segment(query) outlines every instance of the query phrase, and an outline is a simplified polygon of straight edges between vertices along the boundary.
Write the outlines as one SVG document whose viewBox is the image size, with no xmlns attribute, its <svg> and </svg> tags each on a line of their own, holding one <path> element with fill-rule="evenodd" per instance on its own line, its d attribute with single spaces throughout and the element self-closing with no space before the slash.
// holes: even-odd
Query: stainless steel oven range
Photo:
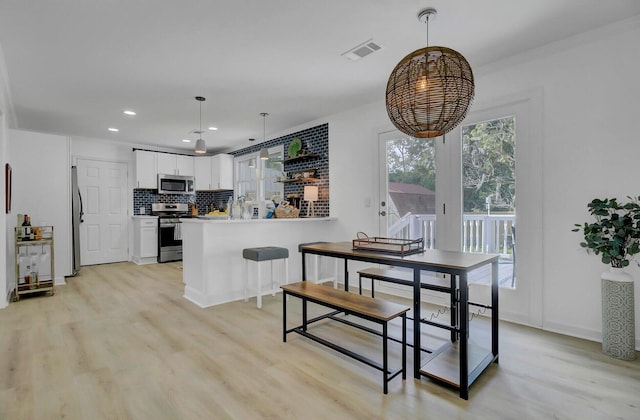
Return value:
<svg viewBox="0 0 640 420">
<path fill-rule="evenodd" d="M 181 226 L 180 218 L 188 215 L 188 204 L 184 203 L 152 203 L 152 214 L 158 216 L 158 263 L 182 260 L 182 243 Z"/>
</svg>

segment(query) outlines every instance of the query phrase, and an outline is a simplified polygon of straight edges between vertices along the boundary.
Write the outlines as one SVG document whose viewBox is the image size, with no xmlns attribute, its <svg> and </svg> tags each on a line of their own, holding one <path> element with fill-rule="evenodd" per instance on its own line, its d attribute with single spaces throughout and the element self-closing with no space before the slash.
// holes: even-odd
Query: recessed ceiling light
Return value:
<svg viewBox="0 0 640 420">
<path fill-rule="evenodd" d="M 118 128 L 110 127 L 109 126 L 108 131 L 115 132 L 119 132 L 119 129 Z"/>
<path fill-rule="evenodd" d="M 192 141 L 189 139 L 182 139 L 182 142 L 186 143 L 190 143 Z"/>
<path fill-rule="evenodd" d="M 219 129 L 216 127 L 211 126 L 207 128 L 210 129 L 208 130 L 215 131 Z"/>
<path fill-rule="evenodd" d="M 136 114 L 136 112 L 132 110 L 125 110 L 122 112 L 126 115 L 131 116 L 135 116 Z"/>
</svg>

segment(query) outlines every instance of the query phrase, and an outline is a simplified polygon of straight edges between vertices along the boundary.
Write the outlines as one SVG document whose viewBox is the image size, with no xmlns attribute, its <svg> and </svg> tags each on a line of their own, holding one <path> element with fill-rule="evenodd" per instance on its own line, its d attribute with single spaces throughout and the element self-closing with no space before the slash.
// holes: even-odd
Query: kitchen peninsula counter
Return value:
<svg viewBox="0 0 640 420">
<path fill-rule="evenodd" d="M 337 225 L 336 218 L 326 217 L 324 218 L 300 218 L 229 220 L 194 218 L 182 219 L 181 230 L 183 245 L 183 281 L 185 285 L 184 297 L 200 307 L 206 307 L 243 299 L 243 290 L 244 262 L 241 251 L 245 248 L 269 246 L 286 247 L 289 251 L 289 277 L 291 282 L 301 280 L 301 257 L 297 247 L 301 243 L 332 240 Z M 274 264 L 274 272 L 279 279 L 284 278 L 284 264 L 277 260 Z M 270 279 L 270 264 L 261 264 L 264 279 Z M 250 264 L 250 275 L 255 281 L 255 264 Z"/>
</svg>

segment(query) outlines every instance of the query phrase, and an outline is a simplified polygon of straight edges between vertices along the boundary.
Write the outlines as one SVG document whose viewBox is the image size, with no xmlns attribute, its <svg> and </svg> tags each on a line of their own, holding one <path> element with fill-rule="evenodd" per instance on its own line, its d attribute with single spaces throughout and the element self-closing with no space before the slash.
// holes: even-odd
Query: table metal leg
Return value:
<svg viewBox="0 0 640 420">
<path fill-rule="evenodd" d="M 468 340 L 469 332 L 468 295 L 467 273 L 465 272 L 459 275 L 460 297 L 459 315 L 460 319 L 459 325 L 460 331 L 459 344 L 460 361 L 459 359 L 460 381 L 460 397 L 464 399 L 468 399 Z"/>
<path fill-rule="evenodd" d="M 388 394 L 388 382 L 389 378 L 388 359 L 388 342 L 387 338 L 388 332 L 388 322 L 385 322 L 382 324 L 383 328 L 383 382 L 384 380 L 383 386 L 383 390 L 384 394 Z"/>
<path fill-rule="evenodd" d="M 306 253 L 303 249 L 301 257 L 302 259 L 302 281 L 306 281 Z"/>
<path fill-rule="evenodd" d="M 497 363 L 498 361 L 499 349 L 498 329 L 499 331 L 499 314 L 498 305 L 499 307 L 498 298 L 499 294 L 498 277 L 498 261 L 492 262 L 492 291 L 491 296 L 492 302 L 491 306 L 492 306 L 491 314 L 492 322 L 492 352 L 495 359 L 494 362 Z"/>
<path fill-rule="evenodd" d="M 413 328 L 414 338 L 413 342 L 414 356 L 414 378 L 420 379 L 421 357 L 421 340 L 420 329 L 421 325 L 420 318 L 421 320 L 420 303 L 420 269 L 414 269 L 413 284 Z"/>
</svg>

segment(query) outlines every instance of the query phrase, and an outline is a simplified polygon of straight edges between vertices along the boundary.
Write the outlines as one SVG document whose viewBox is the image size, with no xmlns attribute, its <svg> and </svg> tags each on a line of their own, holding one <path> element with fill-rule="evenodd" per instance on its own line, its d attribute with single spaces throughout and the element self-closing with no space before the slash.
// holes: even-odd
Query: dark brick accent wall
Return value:
<svg viewBox="0 0 640 420">
<path fill-rule="evenodd" d="M 284 184 L 284 195 L 297 194 L 303 198 L 304 185 L 316 185 L 319 189 L 319 199 L 314 206 L 316 217 L 328 217 L 330 213 L 329 204 L 329 148 L 328 123 L 317 126 L 274 139 L 232 152 L 231 155 L 238 156 L 257 152 L 263 147 L 272 147 L 280 145 L 284 145 L 284 152 L 286 158 L 289 145 L 294 138 L 301 138 L 303 148 L 307 153 L 318 155 L 319 157 L 284 164 L 284 171 L 288 173 L 306 169 L 316 169 L 318 180 L 307 182 L 292 182 Z M 307 202 L 302 201 L 301 215 L 307 215 Z"/>
</svg>

